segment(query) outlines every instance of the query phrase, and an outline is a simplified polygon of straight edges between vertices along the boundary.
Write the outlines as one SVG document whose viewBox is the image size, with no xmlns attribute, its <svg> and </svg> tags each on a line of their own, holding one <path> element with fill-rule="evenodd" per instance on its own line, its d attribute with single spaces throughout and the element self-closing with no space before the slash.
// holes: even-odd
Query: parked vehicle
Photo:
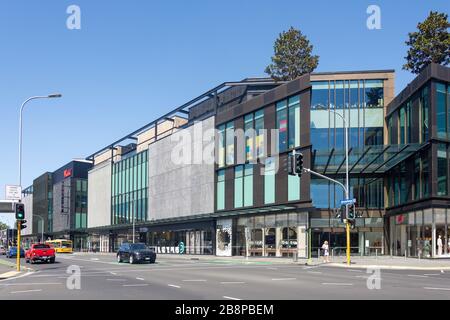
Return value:
<svg viewBox="0 0 450 320">
<path fill-rule="evenodd" d="M 152 250 L 148 248 L 145 244 L 141 243 L 132 244 L 130 243 L 123 243 L 119 249 L 117 255 L 117 262 L 120 263 L 126 261 L 132 264 L 136 263 L 143 262 L 155 263 L 156 259 L 156 253 Z"/>
<path fill-rule="evenodd" d="M 4 246 L 0 246 L 0 255 L 6 255 L 6 251 L 7 251 L 5 247 Z"/>
<path fill-rule="evenodd" d="M 17 247 L 10 247 L 8 251 L 7 249 L 6 256 L 6 258 L 15 258 L 17 255 Z M 20 251 L 20 257 L 23 258 L 25 257 L 25 252 L 21 246 Z"/>
<path fill-rule="evenodd" d="M 55 249 L 50 246 L 51 245 L 45 244 L 33 244 L 27 251 L 25 255 L 26 263 L 30 263 L 32 264 L 38 261 L 42 262 L 53 263 L 55 262 Z"/>
</svg>

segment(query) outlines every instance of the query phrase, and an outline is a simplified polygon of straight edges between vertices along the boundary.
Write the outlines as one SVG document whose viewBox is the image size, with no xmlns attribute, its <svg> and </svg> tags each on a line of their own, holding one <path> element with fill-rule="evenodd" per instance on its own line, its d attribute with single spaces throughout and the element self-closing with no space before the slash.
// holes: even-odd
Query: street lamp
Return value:
<svg viewBox="0 0 450 320">
<path fill-rule="evenodd" d="M 58 93 L 54 94 L 50 94 L 46 96 L 34 96 L 29 98 L 23 102 L 20 108 L 19 115 L 19 187 L 22 188 L 22 138 L 23 116 L 23 110 L 27 103 L 33 100 L 42 99 L 47 99 L 60 98 L 63 96 Z M 20 271 L 20 243 L 21 223 L 20 219 L 17 223 L 17 255 L 16 259 L 17 271 Z"/>
<path fill-rule="evenodd" d="M 21 104 L 19 119 L 19 186 L 22 187 L 22 138 L 23 116 L 23 111 L 27 103 L 33 100 L 42 99 L 46 99 L 61 98 L 62 96 L 61 94 L 57 93 L 56 94 L 52 94 L 45 96 L 35 96 L 31 97 L 24 101 L 22 105 Z"/>
</svg>

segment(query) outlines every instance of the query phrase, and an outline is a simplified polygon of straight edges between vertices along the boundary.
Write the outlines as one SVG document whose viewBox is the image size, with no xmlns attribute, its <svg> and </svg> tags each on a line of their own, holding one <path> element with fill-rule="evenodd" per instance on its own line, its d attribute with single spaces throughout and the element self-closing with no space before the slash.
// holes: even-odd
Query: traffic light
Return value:
<svg viewBox="0 0 450 320">
<path fill-rule="evenodd" d="M 355 207 L 354 205 L 350 205 L 348 209 L 348 219 L 354 220 L 356 217 Z"/>
<path fill-rule="evenodd" d="M 302 175 L 303 171 L 304 162 L 303 158 L 303 154 L 301 153 L 296 153 L 295 156 L 295 173 L 299 175 Z"/>
<path fill-rule="evenodd" d="M 21 223 L 21 230 L 28 228 L 27 227 L 26 225 L 27 221 L 28 220 L 22 220 Z"/>
<path fill-rule="evenodd" d="M 16 203 L 15 208 L 15 214 L 16 220 L 24 220 L 25 216 L 25 207 L 23 203 Z"/>
<path fill-rule="evenodd" d="M 342 205 L 340 209 L 340 218 L 341 222 L 343 222 L 347 219 L 346 212 L 346 206 L 344 205 Z"/>
<path fill-rule="evenodd" d="M 287 162 L 286 164 L 288 175 L 295 176 L 297 175 L 295 171 L 295 157 L 290 153 L 287 158 L 286 162 Z"/>
<path fill-rule="evenodd" d="M 356 220 L 352 219 L 349 219 L 347 220 L 350 226 L 350 229 L 355 229 L 356 225 Z"/>
</svg>

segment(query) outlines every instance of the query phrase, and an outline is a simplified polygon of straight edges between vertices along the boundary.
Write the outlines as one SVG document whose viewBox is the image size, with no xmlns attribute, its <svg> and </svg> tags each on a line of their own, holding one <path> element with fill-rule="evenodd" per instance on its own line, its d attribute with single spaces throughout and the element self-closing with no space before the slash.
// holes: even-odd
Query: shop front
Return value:
<svg viewBox="0 0 450 320">
<path fill-rule="evenodd" d="M 431 209 L 419 210 L 401 214 L 390 217 L 390 247 L 392 255 L 401 256 L 423 258 L 450 258 L 450 209 L 442 208 L 433 208 Z"/>
<path fill-rule="evenodd" d="M 307 234 L 308 212 L 292 212 L 290 213 L 282 213 L 259 215 L 243 215 L 236 217 L 217 220 L 216 239 L 217 248 L 215 253 L 219 256 L 278 257 L 291 257 L 295 255 L 301 258 L 307 258 Z"/>
</svg>

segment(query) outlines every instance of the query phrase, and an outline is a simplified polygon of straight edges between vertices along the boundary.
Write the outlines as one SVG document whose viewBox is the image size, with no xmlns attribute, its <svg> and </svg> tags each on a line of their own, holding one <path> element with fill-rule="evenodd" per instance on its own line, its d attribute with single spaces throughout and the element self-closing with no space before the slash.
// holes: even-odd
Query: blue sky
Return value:
<svg viewBox="0 0 450 320">
<path fill-rule="evenodd" d="M 408 32 L 414 31 L 418 22 L 425 19 L 431 9 L 449 13 L 449 1 L 306 1 L 230 0 L 226 1 L 198 0 L 193 1 L 101 0 L 44 0 L 38 1 L 0 0 L 0 120 L 1 155 L 0 160 L 0 199 L 4 198 L 4 185 L 17 183 L 17 153 L 18 107 L 29 96 L 60 92 L 64 95 L 63 99 L 31 102 L 24 115 L 23 186 L 30 185 L 35 177 L 46 171 L 53 171 L 74 158 L 83 158 L 188 100 L 225 81 L 235 81 L 251 76 L 262 76 L 273 52 L 273 42 L 279 33 L 293 26 L 302 30 L 314 45 L 315 53 L 321 56 L 318 71 L 381 69 L 397 69 L 396 89 L 398 93 L 414 76 L 401 69 L 406 53 L 405 41 Z M 368 30 L 366 26 L 366 9 L 371 3 L 381 7 L 382 30 Z M 77 4 L 81 9 L 81 30 L 66 29 L 67 6 Z"/>
</svg>

